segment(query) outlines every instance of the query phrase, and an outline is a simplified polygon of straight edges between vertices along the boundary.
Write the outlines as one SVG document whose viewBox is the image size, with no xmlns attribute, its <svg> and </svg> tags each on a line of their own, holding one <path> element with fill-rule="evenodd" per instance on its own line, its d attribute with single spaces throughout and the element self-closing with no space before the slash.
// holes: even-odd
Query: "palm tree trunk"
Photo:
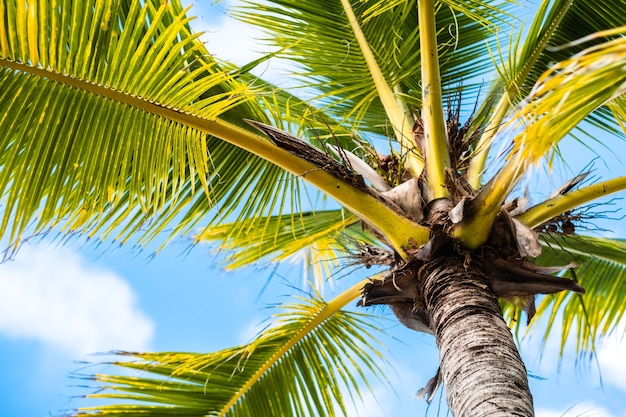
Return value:
<svg viewBox="0 0 626 417">
<path fill-rule="evenodd" d="M 421 269 L 421 288 L 426 309 L 429 313 L 430 326 L 434 331 L 441 358 L 441 373 L 449 407 L 454 417 L 505 416 L 534 416 L 532 397 L 529 390 L 527 373 L 511 334 L 502 316 L 497 299 L 492 290 L 488 278 L 475 260 L 466 266 L 462 257 L 444 256 L 429 262 Z"/>
</svg>

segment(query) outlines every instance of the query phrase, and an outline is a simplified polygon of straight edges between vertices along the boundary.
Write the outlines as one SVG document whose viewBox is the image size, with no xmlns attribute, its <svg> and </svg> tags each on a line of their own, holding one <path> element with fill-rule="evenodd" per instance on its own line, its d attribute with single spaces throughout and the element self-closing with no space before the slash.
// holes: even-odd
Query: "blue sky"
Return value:
<svg viewBox="0 0 626 417">
<path fill-rule="evenodd" d="M 301 285 L 301 264 L 288 264 L 272 275 L 273 267 L 262 264 L 232 273 L 223 271 L 223 258 L 206 246 L 190 247 L 187 238 L 177 239 L 154 258 L 150 258 L 151 246 L 139 253 L 127 248 L 106 248 L 76 240 L 60 247 L 51 237 L 26 243 L 13 259 L 0 265 L 0 414 L 14 417 L 53 416 L 86 403 L 75 397 L 86 392 L 73 386 L 82 384 L 70 374 L 110 369 L 85 365 L 80 361 L 99 362 L 107 358 L 93 353 L 115 350 L 174 350 L 208 352 L 247 342 L 257 332 L 259 324 L 271 314 L 270 305 L 288 300 L 294 292 L 291 285 Z M 569 347 L 559 365 L 557 340 L 550 340 L 540 361 L 540 337 L 538 333 L 521 341 L 521 350 L 529 371 L 535 377 L 530 380 L 539 417 L 573 416 L 617 417 L 626 415 L 626 358 L 620 333 L 608 337 L 598 346 L 598 361 L 602 374 L 602 383 L 595 361 L 583 361 L 576 367 L 574 352 Z M 438 402 L 439 393 L 429 409 L 423 401 L 414 400 L 415 392 L 436 372 L 438 361 L 433 337 L 413 332 L 395 323 L 387 310 L 378 308 L 370 311 L 382 317 L 381 324 L 390 335 L 384 339 L 389 357 L 388 383 L 376 382 L 372 386 L 376 397 L 367 397 L 365 404 L 353 412 L 353 416 L 398 416 L 445 415 Z M 222 13 L 228 1 L 210 7 L 208 1 L 191 12 L 204 17 L 195 22 L 208 33 L 205 38 L 209 50 L 221 57 L 240 63 L 248 62 L 259 48 L 251 39 L 256 32 L 225 19 Z M 575 157 L 569 170 L 557 167 L 548 179 L 540 169 L 532 177 L 546 193 L 583 168 L 590 161 Z M 616 155 L 626 155 L 626 146 L 622 143 L 612 148 L 614 155 L 605 155 L 606 162 L 614 167 L 610 171 L 601 163 L 596 163 L 596 176 L 624 175 L 624 165 L 617 163 Z M 335 289 L 326 288 L 328 299 L 354 283 L 354 278 L 346 277 L 335 283 Z M 617 235 L 626 236 L 626 227 L 623 221 L 601 224 Z M 276 81 L 284 80 L 279 65 L 262 69 L 265 75 Z M 573 142 L 563 148 L 568 155 L 587 154 L 582 146 Z"/>
</svg>

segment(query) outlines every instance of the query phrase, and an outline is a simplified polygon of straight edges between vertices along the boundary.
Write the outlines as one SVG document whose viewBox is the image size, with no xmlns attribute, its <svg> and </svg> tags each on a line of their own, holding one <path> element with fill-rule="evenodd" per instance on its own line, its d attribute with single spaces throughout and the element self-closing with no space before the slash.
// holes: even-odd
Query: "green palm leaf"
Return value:
<svg viewBox="0 0 626 417">
<path fill-rule="evenodd" d="M 626 43 L 623 37 L 626 27 L 622 26 L 609 31 L 593 34 L 587 39 L 596 40 L 605 35 L 622 35 L 614 39 L 593 45 L 579 53 L 554 65 L 540 77 L 527 98 L 528 102 L 521 105 L 513 117 L 526 125 L 523 132 L 515 138 L 515 148 L 526 147 L 526 151 L 522 151 L 524 159 L 530 163 L 547 154 L 546 149 L 552 148 L 555 143 L 596 109 L 610 102 L 624 94 L 623 84 L 626 80 L 626 71 L 622 68 L 626 58 Z M 547 123 L 538 123 L 538 119 L 549 119 Z M 605 87 L 607 78 L 615 81 Z M 554 139 L 542 141 L 547 135 Z M 576 107 L 571 103 L 579 103 Z"/>
<path fill-rule="evenodd" d="M 546 327 L 543 339 L 547 341 L 556 331 L 560 331 L 560 355 L 568 343 L 573 342 L 578 356 L 583 358 L 582 353 L 594 351 L 597 340 L 602 336 L 608 334 L 616 328 L 626 312 L 626 307 L 623 302 L 626 289 L 626 240 L 574 235 L 570 236 L 543 233 L 540 237 L 543 248 L 542 254 L 535 260 L 537 264 L 545 267 L 567 265 L 576 265 L 558 275 L 575 280 L 585 288 L 585 295 L 567 292 L 543 296 L 536 309 L 535 317 L 526 330 L 527 332 L 540 323 Z M 519 337 L 524 328 L 521 323 L 520 310 L 504 300 L 502 304 L 504 316 L 510 321 Z"/>
<path fill-rule="evenodd" d="M 512 39 L 509 48 L 508 55 L 502 56 L 492 96 L 501 96 L 501 100 L 487 100 L 474 123 L 477 128 L 485 123 L 485 113 L 493 113 L 481 139 L 476 146 L 480 155 L 472 161 L 470 181 L 476 189 L 479 185 L 479 179 L 482 174 L 491 142 L 500 127 L 510 108 L 526 98 L 541 76 L 551 69 L 555 62 L 561 62 L 572 57 L 590 44 L 576 43 L 579 39 L 620 26 L 624 23 L 614 11 L 626 7 L 624 0 L 613 0 L 598 7 L 597 3 L 581 0 L 560 0 L 558 1 L 543 1 L 527 33 L 522 35 L 521 27 L 517 39 Z M 586 122 L 613 135 L 624 137 L 619 124 L 614 118 L 624 112 L 623 107 L 614 103 L 600 107 L 585 117 Z M 620 37 L 614 33 L 609 33 L 595 38 L 592 44 L 609 41 Z M 590 140 L 598 140 L 595 136 L 589 134 L 580 124 L 576 130 Z M 567 49 L 563 45 L 570 45 Z"/>
<path fill-rule="evenodd" d="M 471 219 L 466 219 L 455 229 L 455 235 L 464 241 L 465 246 L 475 248 L 485 242 L 491 225 L 506 198 L 523 177 L 526 169 L 546 157 L 550 166 L 555 154 L 555 148 L 562 139 L 596 109 L 614 101 L 625 93 L 626 73 L 623 66 L 626 61 L 626 41 L 622 35 L 614 39 L 595 44 L 568 59 L 555 64 L 538 79 L 529 96 L 518 107 L 504 127 L 503 132 L 512 139 L 506 163 L 482 189 L 474 200 L 475 210 Z M 608 31 L 594 34 L 575 43 L 585 43 L 612 35 L 624 34 L 626 27 L 619 27 Z M 623 189 L 623 177 L 612 181 L 613 192 Z M 609 78 L 615 83 L 605 83 Z"/>
<path fill-rule="evenodd" d="M 126 354 L 136 360 L 116 362 L 115 365 L 140 371 L 139 376 L 95 375 L 95 380 L 102 384 L 105 391 L 87 395 L 92 398 L 135 400 L 139 403 L 124 405 L 106 405 L 81 409 L 74 415 L 143 415 L 148 412 L 152 415 L 217 416 L 253 416 L 266 415 L 295 416 L 325 416 L 346 415 L 347 400 L 344 394 L 349 391 L 352 402 L 356 399 L 362 386 L 368 386 L 372 375 L 382 376 L 378 362 L 382 355 L 374 348 L 371 332 L 376 328 L 367 323 L 364 315 L 338 310 L 359 294 L 361 283 L 328 303 L 316 297 L 280 307 L 284 310 L 273 317 L 274 325 L 249 344 L 209 354 L 162 353 Z"/>
<path fill-rule="evenodd" d="M 360 225 L 357 230 L 351 227 L 359 222 L 358 218 L 341 210 L 332 210 L 328 211 L 310 212 L 301 213 L 298 217 L 292 218 L 281 216 L 267 216 L 262 223 L 251 220 L 228 223 L 203 231 L 196 237 L 197 241 L 214 241 L 223 242 L 221 248 L 228 250 L 228 269 L 235 268 L 248 265 L 265 257 L 274 254 L 272 261 L 279 261 L 295 254 L 308 247 L 320 252 L 330 252 L 330 258 L 337 259 L 340 253 L 346 254 L 349 247 L 354 247 L 354 241 L 358 238 L 363 242 L 363 235 L 360 231 Z"/>
<path fill-rule="evenodd" d="M 300 180 L 283 170 L 289 170 L 307 178 L 331 195 L 352 193 L 352 202 L 346 205 L 358 213 L 365 206 L 361 197 L 369 199 L 382 230 L 391 226 L 381 211 L 393 212 L 374 197 L 337 180 L 334 176 L 276 147 L 261 136 L 238 126 L 246 116 L 261 121 L 269 115 L 278 120 L 285 119 L 288 108 L 273 112 L 279 102 L 288 100 L 288 94 L 275 94 L 279 101 L 259 100 L 246 84 L 234 78 L 247 74 L 220 68 L 188 28 L 186 15 L 178 3 L 164 3 L 157 7 L 151 2 L 120 5 L 111 1 L 101 13 L 90 13 L 101 5 L 74 10 L 40 7 L 39 20 L 60 21 L 61 30 L 42 35 L 50 37 L 50 45 L 70 43 L 54 50 L 41 50 L 31 44 L 10 41 L 23 26 L 34 33 L 46 25 L 8 7 L 8 23 L 2 37 L 9 39 L 7 53 L 1 60 L 6 88 L 0 98 L 4 116 L 0 123 L 0 132 L 5 133 L 3 147 L 7 150 L 0 193 L 5 192 L 5 214 L 0 232 L 10 231 L 10 241 L 16 245 L 27 230 L 36 232 L 57 225 L 68 233 L 77 231 L 105 237 L 114 232 L 123 243 L 139 229 L 143 231 L 138 240 L 140 244 L 152 239 L 173 221 L 177 222 L 172 235 L 187 232 L 215 207 L 219 207 L 209 225 L 226 219 L 237 210 L 241 220 L 275 214 L 289 195 L 293 196 L 290 209 L 299 208 Z M 93 33 L 94 39 L 104 39 L 98 51 L 71 40 L 79 37 L 83 30 Z M 29 60 L 43 55 L 54 57 L 46 68 Z M 93 72 L 74 74 L 74 62 L 84 62 Z M 28 199 L 14 187 L 8 185 L 24 186 L 29 193 Z M 71 119 L 60 121 L 56 114 L 69 112 Z M 84 22 L 68 28 L 63 19 Z M 399 249 L 408 242 L 403 235 L 396 243 Z M 309 111 L 308 121 L 318 116 L 319 111 Z M 75 146 L 77 138 L 88 146 Z M 290 123 L 308 119 L 296 116 Z M 94 77 L 87 81 L 80 78 L 84 74 Z M 317 125 L 325 123 L 326 118 L 319 118 Z M 343 142 L 359 143 L 352 138 Z"/>
<path fill-rule="evenodd" d="M 572 49 L 562 49 L 563 45 L 570 44 L 596 32 L 600 32 L 622 26 L 624 24 L 619 15 L 612 11 L 621 10 L 626 4 L 623 0 L 613 0 L 606 2 L 600 7 L 593 2 L 578 0 L 563 0 L 554 3 L 549 11 L 548 20 L 540 30 L 542 35 L 547 36 L 549 40 L 545 45 L 538 43 L 525 54 L 536 54 L 535 48 L 540 49 L 540 54 L 528 72 L 528 76 L 522 84 L 518 85 L 522 90 L 521 98 L 525 96 L 538 79 L 553 63 L 562 61 L 583 50 L 588 45 L 580 44 L 578 46 L 572 45 Z M 550 37 L 549 26 L 552 21 L 559 22 Z M 597 39 L 596 43 L 616 38 L 616 34 L 608 34 L 606 39 Z"/>
<path fill-rule="evenodd" d="M 361 130 L 385 134 L 391 131 L 363 55 L 350 31 L 348 21 L 339 2 L 329 1 L 302 2 L 296 1 L 274 1 L 260 8 L 252 2 L 234 11 L 235 17 L 264 29 L 270 42 L 280 48 L 294 45 L 281 55 L 296 65 L 297 73 L 304 81 L 305 86 L 319 92 L 317 100 L 339 119 L 353 121 Z M 415 5 L 410 2 L 393 2 L 398 7 L 384 7 L 373 12 L 369 4 L 353 2 L 354 11 L 387 84 L 412 108 L 419 108 L 421 101 L 419 38 Z M 491 62 L 481 58 L 485 43 L 492 34 L 487 28 L 464 15 L 457 15 L 446 7 L 440 7 L 437 14 L 438 41 L 442 55 L 441 62 L 444 97 L 449 98 L 457 95 L 459 86 L 473 77 L 486 72 L 491 66 Z M 464 85 L 465 94 L 471 95 L 472 86 Z M 387 32 L 390 36 L 379 36 Z M 507 14 L 501 13 L 505 20 Z"/>
<path fill-rule="evenodd" d="M 558 321 L 562 327 L 561 338 L 561 353 L 569 337 L 574 337 L 577 352 L 592 350 L 599 335 L 607 334 L 619 324 L 626 311 L 626 305 L 622 302 L 626 296 L 626 241 L 593 237 L 544 235 L 542 243 L 547 246 L 538 260 L 541 265 L 554 265 L 574 262 L 578 264 L 577 268 L 567 271 L 564 276 L 577 280 L 586 290 L 585 296 L 566 292 L 544 297 L 537 309 L 537 315 L 548 317 L 548 325 L 544 340 L 550 335 L 553 328 Z"/>
<path fill-rule="evenodd" d="M 366 245 L 380 246 L 380 243 L 364 230 L 358 218 L 342 210 L 327 210 L 329 211 L 304 212 L 294 216 L 270 216 L 263 218 L 245 219 L 208 228 L 200 232 L 194 239 L 199 242 L 220 243 L 220 250 L 226 250 L 226 269 L 230 270 L 250 265 L 258 261 L 279 262 L 292 258 L 302 260 L 304 269 L 304 281 L 312 281 L 317 289 L 322 290 L 326 281 L 331 281 L 334 274 L 338 269 L 355 262 L 357 258 L 351 258 L 350 254 L 356 253 Z"/>
<path fill-rule="evenodd" d="M 176 232 L 189 230 L 219 202 L 223 214 L 238 208 L 248 212 L 263 212 L 264 208 L 275 206 L 278 197 L 291 187 L 299 188 L 298 181 L 281 169 L 242 150 L 184 124 L 185 112 L 210 121 L 218 117 L 241 124 L 244 117 L 263 120 L 265 112 L 245 83 L 238 81 L 217 65 L 188 27 L 188 19 L 178 2 L 88 2 L 80 7 L 54 7 L 48 2 L 29 2 L 30 13 L 23 13 L 24 2 L 9 1 L 0 11 L 0 37 L 1 65 L 0 118 L 2 179 L 0 185 L 4 213 L 0 233 L 9 233 L 11 242 L 16 244 L 24 233 L 33 233 L 55 224 L 67 232 L 78 231 L 103 236 L 115 233 L 115 238 L 125 241 L 139 229 L 144 232 L 139 242 L 151 239 L 176 218 Z M 170 108 L 180 121 L 176 122 L 159 116 L 159 108 Z M 262 177 L 268 186 L 252 200 L 248 197 Z"/>
</svg>

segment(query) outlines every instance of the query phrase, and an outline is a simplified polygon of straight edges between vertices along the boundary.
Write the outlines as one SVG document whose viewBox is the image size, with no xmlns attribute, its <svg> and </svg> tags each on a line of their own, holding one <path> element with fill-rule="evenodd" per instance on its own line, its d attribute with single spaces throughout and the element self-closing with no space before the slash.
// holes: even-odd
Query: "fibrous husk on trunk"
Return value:
<svg viewBox="0 0 626 417">
<path fill-rule="evenodd" d="M 497 298 L 491 289 L 490 280 L 477 261 L 468 269 L 464 257 L 458 256 L 440 256 L 424 264 L 420 271 L 420 291 L 429 319 L 430 326 L 434 331 L 441 358 L 440 372 L 446 391 L 447 402 L 451 412 L 456 417 L 505 416 L 534 416 L 532 398 L 529 390 L 527 373 L 519 354 L 511 333 L 502 316 Z"/>
</svg>

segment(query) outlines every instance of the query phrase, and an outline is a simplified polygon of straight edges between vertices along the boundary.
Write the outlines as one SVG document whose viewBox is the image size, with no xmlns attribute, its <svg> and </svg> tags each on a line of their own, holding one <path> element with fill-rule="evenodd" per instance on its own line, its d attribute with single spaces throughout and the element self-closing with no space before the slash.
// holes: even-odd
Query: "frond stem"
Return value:
<svg viewBox="0 0 626 417">
<path fill-rule="evenodd" d="M 451 165 L 449 156 L 447 132 L 443 108 L 441 80 L 438 55 L 435 22 L 435 12 L 433 0 L 418 0 L 418 6 L 422 77 L 422 118 L 424 129 L 423 147 L 425 155 L 428 183 L 434 198 L 446 198 L 450 195 L 446 186 L 445 175 L 446 171 Z"/>
<path fill-rule="evenodd" d="M 379 97 L 391 124 L 395 135 L 402 148 L 403 152 L 407 154 L 407 161 L 412 174 L 417 178 L 421 173 L 424 167 L 424 161 L 420 149 L 417 147 L 413 137 L 413 127 L 414 123 L 410 115 L 409 110 L 406 104 L 393 90 L 387 83 L 383 74 L 369 45 L 348 0 L 341 0 L 342 5 L 373 80 Z"/>
<path fill-rule="evenodd" d="M 483 132 L 477 143 L 475 153 L 471 159 L 467 174 L 467 179 L 471 187 L 475 189 L 479 189 L 481 184 L 482 175 L 484 170 L 493 139 L 499 130 L 516 94 L 510 89 L 506 89 L 496 106 L 496 110 Z"/>
<path fill-rule="evenodd" d="M 531 228 L 537 227 L 548 221 L 556 216 L 581 206 L 595 199 L 620 191 L 626 190 L 626 176 L 620 177 L 605 181 L 572 191 L 545 201 L 532 207 L 516 218 Z"/>
<path fill-rule="evenodd" d="M 471 216 L 455 226 L 453 230 L 453 235 L 461 241 L 464 247 L 471 249 L 475 249 L 484 243 L 488 237 L 494 220 L 506 198 L 513 189 L 523 174 L 525 165 L 522 160 L 522 156 L 519 151 L 496 175 L 490 182 L 485 185 L 478 195 L 472 202 Z"/>
</svg>

